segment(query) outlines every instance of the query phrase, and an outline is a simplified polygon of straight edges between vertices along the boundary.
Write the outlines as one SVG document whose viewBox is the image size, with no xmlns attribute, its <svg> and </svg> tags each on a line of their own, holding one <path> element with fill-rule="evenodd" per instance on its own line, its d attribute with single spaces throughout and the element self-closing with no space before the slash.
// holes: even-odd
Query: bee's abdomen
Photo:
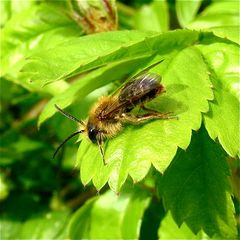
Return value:
<svg viewBox="0 0 240 240">
<path fill-rule="evenodd" d="M 132 107 L 153 99 L 159 95 L 163 90 L 165 88 L 161 85 L 160 81 L 161 77 L 160 76 L 156 74 L 150 73 L 139 78 L 126 84 L 124 88 L 121 91 L 119 95 L 119 102 L 132 104 L 131 105 Z"/>
</svg>

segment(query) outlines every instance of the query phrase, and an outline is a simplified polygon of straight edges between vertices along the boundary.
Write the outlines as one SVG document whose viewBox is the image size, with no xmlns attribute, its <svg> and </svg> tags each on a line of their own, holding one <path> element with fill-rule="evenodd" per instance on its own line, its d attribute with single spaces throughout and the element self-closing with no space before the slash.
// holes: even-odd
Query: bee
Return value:
<svg viewBox="0 0 240 240">
<path fill-rule="evenodd" d="M 79 130 L 73 133 L 62 142 L 56 150 L 53 157 L 54 157 L 62 146 L 73 137 L 84 132 L 91 142 L 98 145 L 104 165 L 106 164 L 103 148 L 104 140 L 106 139 L 115 137 L 121 130 L 125 123 L 136 124 L 155 119 L 166 119 L 177 118 L 170 112 L 162 113 L 146 107 L 144 104 L 154 99 L 161 94 L 165 92 L 165 88 L 161 83 L 161 76 L 155 73 L 150 73 L 145 70 L 145 71 L 137 75 L 128 82 L 114 94 L 111 96 L 102 96 L 92 108 L 89 113 L 89 119 L 85 122 L 80 120 L 65 111 L 55 104 L 56 109 L 62 114 L 68 118 L 78 123 L 80 127 Z M 131 111 L 138 106 L 146 112 L 143 114 L 133 114 Z M 157 63 L 153 65 L 159 64 Z"/>
</svg>

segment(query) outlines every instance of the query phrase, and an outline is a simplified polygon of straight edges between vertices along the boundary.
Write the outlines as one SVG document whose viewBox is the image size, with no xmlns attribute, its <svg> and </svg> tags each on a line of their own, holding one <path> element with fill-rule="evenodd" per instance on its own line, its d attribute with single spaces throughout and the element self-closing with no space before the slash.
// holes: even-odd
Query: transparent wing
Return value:
<svg viewBox="0 0 240 240">
<path fill-rule="evenodd" d="M 143 74 L 126 83 L 122 88 L 120 88 L 118 92 L 113 96 L 115 99 L 111 105 L 106 109 L 104 111 L 104 117 L 109 118 L 107 117 L 112 117 L 119 113 L 120 112 L 124 112 L 128 111 L 132 109 L 139 103 L 143 101 L 147 98 L 149 98 L 150 95 L 152 91 L 157 91 L 160 86 L 160 82 L 161 78 L 158 74 L 152 73 L 146 73 L 148 74 Z"/>
</svg>

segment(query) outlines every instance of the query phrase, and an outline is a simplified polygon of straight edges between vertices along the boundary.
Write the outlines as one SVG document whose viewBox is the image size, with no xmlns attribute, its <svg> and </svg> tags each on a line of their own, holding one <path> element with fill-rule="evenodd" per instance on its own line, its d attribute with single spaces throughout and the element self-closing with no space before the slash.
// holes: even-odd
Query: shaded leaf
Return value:
<svg viewBox="0 0 240 240">
<path fill-rule="evenodd" d="M 165 210 L 163 207 L 162 201 L 159 199 L 153 196 L 150 203 L 148 207 L 145 211 L 144 213 L 142 222 L 141 226 L 140 237 L 139 239 L 142 240 L 146 239 L 150 240 L 154 240 L 158 239 L 158 231 L 159 225 L 165 215 Z M 155 186 L 151 189 L 154 191 L 156 190 Z M 149 173 L 148 177 L 150 175 Z"/>
<path fill-rule="evenodd" d="M 196 235 L 202 229 L 210 236 L 216 235 L 228 238 L 236 238 L 236 223 L 234 217 L 234 208 L 229 191 L 230 189 L 228 176 L 229 172 L 225 154 L 221 147 L 212 141 L 208 136 L 203 128 L 192 136 L 192 140 L 189 148 L 185 151 L 179 150 L 174 160 L 163 176 L 161 183 L 161 191 L 166 208 L 170 210 L 174 219 L 179 227 L 184 221 Z"/>
<path fill-rule="evenodd" d="M 31 151 L 36 151 L 34 150 L 40 149 L 44 147 L 44 145 L 42 142 L 31 140 L 25 136 L 21 134 L 14 129 L 10 129 L 9 131 L 5 131 L 5 132 L 1 134 L 0 151 L 0 164 L 3 166 L 18 160 L 22 158 L 23 157 L 23 153 Z"/>
</svg>

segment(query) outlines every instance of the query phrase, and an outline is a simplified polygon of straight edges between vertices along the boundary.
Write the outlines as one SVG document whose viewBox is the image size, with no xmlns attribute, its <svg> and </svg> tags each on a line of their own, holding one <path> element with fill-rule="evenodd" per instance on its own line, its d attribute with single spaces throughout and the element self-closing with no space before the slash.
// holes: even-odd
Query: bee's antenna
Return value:
<svg viewBox="0 0 240 240">
<path fill-rule="evenodd" d="M 75 132 L 69 136 L 58 146 L 53 155 L 53 159 L 54 159 L 56 155 L 62 146 L 69 140 L 73 137 L 78 134 L 82 134 L 80 133 L 84 132 L 84 130 L 80 130 L 80 131 Z"/>
<path fill-rule="evenodd" d="M 84 122 L 78 119 L 70 114 L 66 112 L 62 109 L 56 104 L 54 105 L 57 110 L 65 116 L 70 119 L 81 124 L 81 125 L 85 126 Z"/>
</svg>

